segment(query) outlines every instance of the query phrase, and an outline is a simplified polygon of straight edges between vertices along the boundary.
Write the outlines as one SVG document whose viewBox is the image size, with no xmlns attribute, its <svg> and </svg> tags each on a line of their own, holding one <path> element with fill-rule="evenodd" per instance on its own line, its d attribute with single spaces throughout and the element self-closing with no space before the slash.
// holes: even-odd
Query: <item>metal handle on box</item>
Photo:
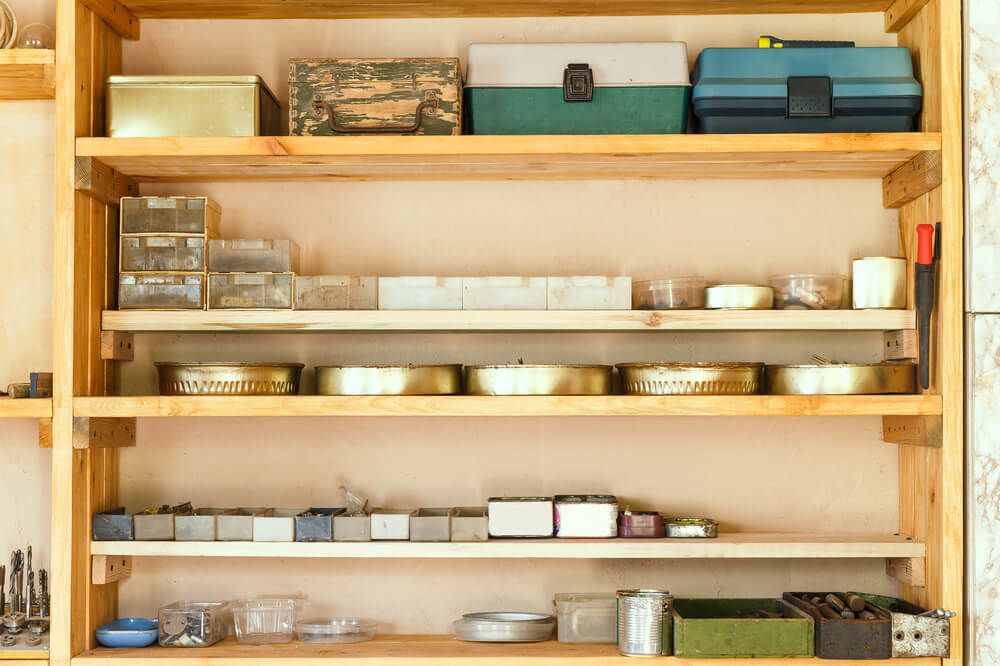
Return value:
<svg viewBox="0 0 1000 666">
<path fill-rule="evenodd" d="M 420 129 L 424 112 L 430 109 L 436 109 L 440 106 L 438 98 L 434 93 L 428 93 L 427 98 L 418 104 L 415 111 L 415 118 L 413 124 L 394 124 L 358 127 L 349 127 L 339 124 L 336 118 L 334 106 L 325 100 L 319 95 L 315 95 L 312 105 L 314 111 L 318 114 L 326 113 L 328 117 L 328 124 L 334 134 L 355 134 L 359 135 L 376 134 L 410 134 L 415 133 Z"/>
</svg>

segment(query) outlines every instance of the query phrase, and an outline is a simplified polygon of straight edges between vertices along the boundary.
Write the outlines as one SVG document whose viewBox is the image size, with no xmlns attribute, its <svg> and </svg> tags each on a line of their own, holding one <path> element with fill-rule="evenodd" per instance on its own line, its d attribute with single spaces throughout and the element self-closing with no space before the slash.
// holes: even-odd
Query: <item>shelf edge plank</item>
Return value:
<svg viewBox="0 0 1000 666">
<path fill-rule="evenodd" d="M 46 419 L 51 418 L 53 413 L 52 406 L 52 400 L 48 398 L 26 399 L 13 399 L 5 397 L 0 397 L 0 418 Z"/>
<path fill-rule="evenodd" d="M 613 396 L 231 396 L 192 396 L 74 397 L 75 416 L 106 417 L 150 417 L 195 416 L 236 417 L 249 416 L 441 416 L 462 417 L 485 416 L 876 416 L 939 415 L 942 409 L 941 396 L 931 395 L 843 396 Z"/>
<path fill-rule="evenodd" d="M 142 182 L 172 182 L 250 180 L 602 179 L 639 178 L 742 178 L 885 177 L 923 152 L 941 151 L 940 133 L 886 133 L 880 134 L 636 135 L 522 136 L 258 137 L 77 138 L 77 155 L 94 158 L 114 170 Z"/>
<path fill-rule="evenodd" d="M 28 100 L 55 99 L 55 51 L 48 49 L 8 49 L 0 51 L 0 100 Z"/>
<path fill-rule="evenodd" d="M 328 311 L 254 310 L 185 311 L 124 310 L 103 312 L 103 330 L 122 332 L 486 332 L 494 331 L 552 332 L 684 331 L 796 331 L 803 330 L 882 331 L 915 329 L 915 312 L 906 310 L 831 310 L 809 311 L 788 310 L 734 311 L 684 310 L 662 311 L 484 311 L 462 310 L 438 311 Z"/>
</svg>

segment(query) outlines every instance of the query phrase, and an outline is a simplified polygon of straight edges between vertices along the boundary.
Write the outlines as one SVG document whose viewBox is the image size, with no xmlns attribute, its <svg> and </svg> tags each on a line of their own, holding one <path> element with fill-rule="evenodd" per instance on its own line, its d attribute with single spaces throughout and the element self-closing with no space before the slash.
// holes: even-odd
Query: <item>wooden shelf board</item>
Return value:
<svg viewBox="0 0 1000 666">
<path fill-rule="evenodd" d="M 617 0 L 613 3 L 597 0 L 214 0 L 123 0 L 123 4 L 140 18 L 246 18 L 269 19 L 294 18 L 410 18 L 551 16 L 606 16 L 695 14 L 828 13 L 882 12 L 890 5 L 889 0 Z"/>
<path fill-rule="evenodd" d="M 493 540 L 475 543 L 433 543 L 378 541 L 355 543 L 340 542 L 320 543 L 93 541 L 90 552 L 95 555 L 146 557 L 343 558 L 465 559 L 535 558 L 546 559 L 723 559 L 868 558 L 904 558 L 925 557 L 925 545 L 903 536 L 818 534 L 723 533 L 716 539 L 597 539 Z"/>
<path fill-rule="evenodd" d="M 54 99 L 55 94 L 55 51 L 47 49 L 9 49 L 0 51 L 0 100 Z"/>
<path fill-rule="evenodd" d="M 5 397 L 0 397 L 0 418 L 52 418 L 52 400 L 47 398 L 43 399 L 13 399 Z"/>
<path fill-rule="evenodd" d="M 277 665 L 287 663 L 357 666 L 396 664 L 403 666 L 438 666 L 442 664 L 489 666 L 512 664 L 519 666 L 624 666 L 635 663 L 635 658 L 620 656 L 615 645 L 569 644 L 552 641 L 524 644 L 466 643 L 446 635 L 377 635 L 374 641 L 351 644 L 314 644 L 294 642 L 288 644 L 259 646 L 240 644 L 231 638 L 212 647 L 196 649 L 168 648 L 113 649 L 103 648 L 94 649 L 72 659 L 73 666 L 153 666 L 167 661 L 193 666 Z M 776 659 L 727 659 L 710 659 L 711 666 L 857 666 L 857 661 L 810 658 Z M 941 666 L 940 658 L 899 658 L 888 660 L 870 660 L 863 662 L 868 666 Z M 705 666 L 707 660 L 663 657 L 652 662 L 668 666 Z"/>
<path fill-rule="evenodd" d="M 876 331 L 911 329 L 915 328 L 915 313 L 907 310 L 740 311 L 675 310 L 671 311 L 402 311 L 161 311 L 127 310 L 103 312 L 103 329 L 107 331 L 146 332 L 404 332 L 428 331 L 459 332 L 522 331 L 578 331 L 582 332 L 808 330 Z"/>
<path fill-rule="evenodd" d="M 77 138 L 77 155 L 93 157 L 110 167 L 141 182 L 162 182 L 247 180 L 526 179 L 677 178 L 737 178 L 884 177 L 923 151 L 940 151 L 941 135 L 936 133 L 891 133 L 883 134 L 679 135 L 540 136 L 266 137 L 232 138 L 195 137 L 173 138 Z"/>
<path fill-rule="evenodd" d="M 74 399 L 75 416 L 106 417 L 233 416 L 597 416 L 832 416 L 939 415 L 942 409 L 941 397 L 934 395 L 852 396 L 615 396 L 352 396 L 193 396 L 79 397 Z"/>
</svg>

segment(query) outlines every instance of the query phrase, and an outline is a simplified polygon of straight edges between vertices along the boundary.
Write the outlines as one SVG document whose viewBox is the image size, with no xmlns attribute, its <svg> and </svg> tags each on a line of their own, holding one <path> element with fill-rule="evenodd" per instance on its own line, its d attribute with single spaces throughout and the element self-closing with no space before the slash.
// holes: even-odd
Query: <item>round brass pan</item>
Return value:
<svg viewBox="0 0 1000 666">
<path fill-rule="evenodd" d="M 467 366 L 466 371 L 466 393 L 473 395 L 606 395 L 611 394 L 613 370 L 611 366 L 599 365 L 501 365 L 497 366 Z"/>
<path fill-rule="evenodd" d="M 447 395 L 460 394 L 462 390 L 462 366 L 457 364 L 436 365 L 382 366 L 316 366 L 317 395 Z"/>
<path fill-rule="evenodd" d="M 765 371 L 767 393 L 778 395 L 861 395 L 884 394 L 907 394 L 916 392 L 915 364 L 888 365 L 878 364 L 831 364 L 827 365 L 769 365 Z"/>
<path fill-rule="evenodd" d="M 706 309 L 771 309 L 774 301 L 774 289 L 769 286 L 742 284 L 728 284 L 711 286 L 706 289 Z"/>
<path fill-rule="evenodd" d="M 762 363 L 689 363 L 670 362 L 666 363 L 626 363 L 617 365 L 626 394 L 637 395 L 742 395 L 758 393 L 761 385 L 761 376 L 764 367 Z"/>
<path fill-rule="evenodd" d="M 177 363 L 173 362 L 156 362 L 159 379 L 159 393 L 165 396 L 198 395 L 293 395 L 298 393 L 303 364 L 275 363 L 209 362 Z"/>
</svg>

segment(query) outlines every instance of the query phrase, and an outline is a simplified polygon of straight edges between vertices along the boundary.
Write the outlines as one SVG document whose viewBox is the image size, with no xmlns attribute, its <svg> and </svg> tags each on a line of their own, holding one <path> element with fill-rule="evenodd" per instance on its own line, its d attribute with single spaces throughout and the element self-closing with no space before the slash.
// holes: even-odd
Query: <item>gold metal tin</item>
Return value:
<svg viewBox="0 0 1000 666">
<path fill-rule="evenodd" d="M 783 365 L 768 365 L 765 372 L 767 393 L 778 395 L 861 395 L 884 394 L 908 394 L 916 392 L 916 365 L 908 363 L 895 365 L 879 364 Z"/>
<path fill-rule="evenodd" d="M 160 394 L 167 396 L 191 395 L 297 395 L 303 364 L 291 363 L 192 362 L 188 363 L 156 362 Z"/>
<path fill-rule="evenodd" d="M 457 364 L 436 365 L 382 366 L 317 366 L 316 371 L 317 394 L 322 395 L 453 395 L 462 393 L 462 366 Z"/>
<path fill-rule="evenodd" d="M 902 309 L 906 307 L 907 260 L 901 257 L 863 257 L 852 260 L 853 291 L 853 309 Z"/>
<path fill-rule="evenodd" d="M 774 296 L 774 289 L 769 286 L 742 284 L 728 284 L 711 286 L 706 289 L 706 309 L 772 309 Z"/>
<path fill-rule="evenodd" d="M 633 395 L 742 395 L 759 393 L 762 372 L 764 367 L 762 363 L 626 363 L 616 365 L 621 376 L 625 393 Z"/>
<path fill-rule="evenodd" d="M 474 395 L 609 395 L 612 388 L 612 367 L 603 365 L 499 365 L 495 366 L 467 366 L 466 371 L 466 393 Z"/>
<path fill-rule="evenodd" d="M 108 78 L 106 118 L 109 137 L 158 137 L 203 136 L 236 137 L 280 135 L 282 123 L 279 103 L 259 76 L 134 76 L 116 75 Z"/>
</svg>

